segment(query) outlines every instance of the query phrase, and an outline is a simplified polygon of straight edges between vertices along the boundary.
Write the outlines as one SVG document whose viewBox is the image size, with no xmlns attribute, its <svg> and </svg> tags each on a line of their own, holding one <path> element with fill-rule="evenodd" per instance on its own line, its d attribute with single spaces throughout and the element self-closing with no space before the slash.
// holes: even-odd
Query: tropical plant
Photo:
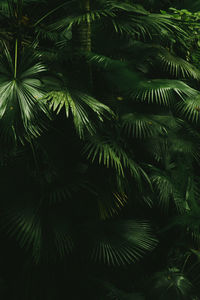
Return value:
<svg viewBox="0 0 200 300">
<path fill-rule="evenodd" d="M 188 52 L 191 30 L 183 19 L 175 17 L 178 10 L 149 11 L 135 1 L 76 0 L 68 1 L 9 0 L 0 2 L 1 45 L 0 66 L 0 148 L 1 199 L 1 239 L 5 241 L 5 249 L 0 250 L 5 259 L 2 263 L 2 291 L 5 299 L 61 299 L 63 293 L 72 299 L 83 297 L 89 299 L 166 299 L 195 299 L 198 295 L 197 281 L 186 273 L 188 266 L 184 255 L 177 255 L 179 248 L 185 254 L 198 252 L 199 242 L 199 170 L 199 93 L 198 86 L 200 75 L 198 65 L 188 58 Z M 11 276 L 12 267 L 8 267 L 12 248 L 15 253 L 14 272 Z M 177 231 L 180 235 L 178 241 L 174 236 Z M 146 284 L 143 280 L 153 278 Z"/>
</svg>

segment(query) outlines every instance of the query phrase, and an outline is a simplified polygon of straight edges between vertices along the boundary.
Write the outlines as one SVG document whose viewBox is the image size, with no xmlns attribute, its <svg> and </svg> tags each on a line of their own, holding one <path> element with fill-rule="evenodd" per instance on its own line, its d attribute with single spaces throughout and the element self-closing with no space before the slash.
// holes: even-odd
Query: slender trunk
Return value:
<svg viewBox="0 0 200 300">
<path fill-rule="evenodd" d="M 18 56 L 18 39 L 16 39 L 15 42 L 15 54 L 14 69 L 14 79 L 16 79 L 17 75 L 17 70 Z"/>
<path fill-rule="evenodd" d="M 74 47 L 77 48 L 82 51 L 89 52 L 91 51 L 91 24 L 89 16 L 90 8 L 90 0 L 81 0 L 81 7 L 82 11 L 86 14 L 86 20 L 77 25 L 74 25 L 72 29 L 72 36 Z"/>
<path fill-rule="evenodd" d="M 90 9 L 90 0 L 83 0 L 83 9 L 88 16 L 86 19 L 85 23 L 84 21 L 83 23 L 80 29 L 81 29 L 80 34 L 80 38 L 81 48 L 86 51 L 91 51 L 91 24 L 89 15 Z"/>
<path fill-rule="evenodd" d="M 91 32 L 91 25 L 90 16 L 89 14 L 91 9 L 90 4 L 90 0 L 81 0 L 80 3 L 80 7 L 82 11 L 85 15 L 86 17 L 84 21 L 79 24 L 73 26 L 72 31 L 72 41 L 74 49 L 74 52 L 79 51 L 87 52 L 91 52 L 92 45 Z M 93 83 L 92 68 L 90 63 L 84 61 L 82 65 L 82 67 L 85 63 L 84 70 L 84 78 L 83 82 L 85 82 L 83 86 L 87 87 L 91 92 L 93 88 Z M 79 66 L 80 61 L 77 61 L 77 67 L 75 72 L 75 76 L 78 77 L 80 74 L 80 64 Z"/>
</svg>

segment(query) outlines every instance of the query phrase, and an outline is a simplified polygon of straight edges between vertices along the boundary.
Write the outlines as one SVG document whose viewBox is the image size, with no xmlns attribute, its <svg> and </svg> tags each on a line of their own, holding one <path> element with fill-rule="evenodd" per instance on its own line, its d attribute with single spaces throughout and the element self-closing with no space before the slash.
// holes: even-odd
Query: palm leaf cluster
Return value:
<svg viewBox="0 0 200 300">
<path fill-rule="evenodd" d="M 160 13 L 156 10 L 149 11 L 145 1 L 107 1 L 103 0 L 43 1 L 6 0 L 0 3 L 0 49 L 0 167 L 1 185 L 0 235 L 5 244 L 1 251 L 2 256 L 0 276 L 0 291 L 5 299 L 22 299 L 53 300 L 72 292 L 72 299 L 81 299 L 77 292 L 88 299 L 199 299 L 198 277 L 191 270 L 199 271 L 198 256 L 200 236 L 199 215 L 200 178 L 199 169 L 199 150 L 200 142 L 199 127 L 200 95 L 199 88 L 200 70 L 188 58 L 191 50 L 187 44 L 190 39 L 186 24 L 169 13 Z M 13 268 L 8 267 L 12 248 L 16 255 L 16 260 Z"/>
</svg>

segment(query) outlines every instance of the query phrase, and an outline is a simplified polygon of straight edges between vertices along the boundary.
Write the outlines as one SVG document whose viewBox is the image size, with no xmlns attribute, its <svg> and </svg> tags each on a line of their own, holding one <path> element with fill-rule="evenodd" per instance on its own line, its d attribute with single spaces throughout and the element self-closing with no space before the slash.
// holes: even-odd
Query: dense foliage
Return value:
<svg viewBox="0 0 200 300">
<path fill-rule="evenodd" d="M 0 168 L 1 183 L 0 224 L 1 253 L 0 260 L 0 294 L 2 299 L 30 300 L 91 299 L 139 300 L 200 299 L 200 218 L 200 172 L 200 88 L 200 47 L 200 2 L 195 0 L 190 10 L 189 1 L 168 1 L 146 0 L 140 1 L 126 0 L 1 0 L 0 5 Z"/>
</svg>

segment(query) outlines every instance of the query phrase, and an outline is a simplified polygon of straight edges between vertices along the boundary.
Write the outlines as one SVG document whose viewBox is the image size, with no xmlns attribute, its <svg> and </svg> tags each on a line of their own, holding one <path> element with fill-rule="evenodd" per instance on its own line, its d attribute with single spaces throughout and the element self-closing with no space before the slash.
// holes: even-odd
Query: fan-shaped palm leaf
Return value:
<svg viewBox="0 0 200 300">
<path fill-rule="evenodd" d="M 22 248 L 26 250 L 32 250 L 32 255 L 35 262 L 38 263 L 41 257 L 42 232 L 40 219 L 38 215 L 38 210 L 36 206 L 32 206 L 29 202 L 29 207 L 25 206 L 20 207 L 20 205 L 18 202 L 18 207 L 9 209 L 9 211 L 4 214 L 2 218 L 3 222 L 3 226 L 2 227 L 9 236 L 16 239 L 20 246 Z"/>
<path fill-rule="evenodd" d="M 49 103 L 49 107 L 58 114 L 63 107 L 65 108 L 66 116 L 68 118 L 70 113 L 72 114 L 75 127 L 80 137 L 83 137 L 85 128 L 91 133 L 91 134 L 95 132 L 95 125 L 93 121 L 92 123 L 90 116 L 93 112 L 98 120 L 103 121 L 103 117 L 108 116 L 113 116 L 114 114 L 109 107 L 100 102 L 91 96 L 81 92 L 77 91 L 71 91 L 68 89 L 60 91 L 53 91 L 47 94 L 44 101 Z"/>
<path fill-rule="evenodd" d="M 17 138 L 25 136 L 27 138 L 39 135 L 44 125 L 44 120 L 45 116 L 49 116 L 48 111 L 43 104 L 37 100 L 44 95 L 44 90 L 40 78 L 40 74 L 46 70 L 44 66 L 40 63 L 34 55 L 30 56 L 30 51 L 28 51 L 22 55 L 17 69 L 7 49 L 6 48 L 4 54 L 0 59 L 0 91 L 1 95 L 0 104 L 0 114 L 1 122 L 6 130 L 10 129 Z"/>
<path fill-rule="evenodd" d="M 189 234 L 191 235 L 195 242 L 199 247 L 200 241 L 200 224 L 199 220 L 200 210 L 198 203 L 200 195 L 199 182 L 200 181 L 199 177 L 194 178 L 190 176 L 189 177 L 186 183 L 185 194 L 185 199 L 187 202 L 187 207 L 183 215 L 176 216 L 172 218 L 169 224 L 164 230 L 167 230 L 175 226 L 179 226 L 186 229 Z"/>
<path fill-rule="evenodd" d="M 2 221 L 3 225 L 2 227 L 9 237 L 16 239 L 21 248 L 32 252 L 32 257 L 35 263 L 39 263 L 42 259 L 44 261 L 62 259 L 72 251 L 74 246 L 71 229 L 70 222 L 66 221 L 66 217 L 61 214 L 58 217 L 54 210 L 54 214 L 50 213 L 48 218 L 44 217 L 41 212 L 41 207 L 39 203 L 31 203 L 29 200 L 28 206 L 24 201 L 20 204 L 19 202 L 12 207 L 7 208 L 5 212 L 2 216 Z"/>
<path fill-rule="evenodd" d="M 151 118 L 157 122 L 160 127 L 158 134 L 153 135 L 148 139 L 146 141 L 146 146 L 148 142 L 148 152 L 155 160 L 163 165 L 164 169 L 169 171 L 172 169 L 170 166 L 180 167 L 180 162 L 185 165 L 185 170 L 191 167 L 191 162 L 199 162 L 199 146 L 200 138 L 197 132 L 189 125 L 184 121 L 180 119 L 174 117 L 170 115 L 156 115 Z M 180 178 L 180 174 L 185 172 L 179 171 L 182 173 L 176 175 Z"/>
<path fill-rule="evenodd" d="M 179 212 L 182 212 L 185 208 L 185 202 L 181 192 L 176 185 L 172 177 L 164 172 L 153 167 L 152 169 L 156 172 L 151 176 L 151 178 L 152 182 L 158 195 L 160 204 L 164 209 L 168 209 L 170 204 L 170 201 L 173 200 Z"/>
<path fill-rule="evenodd" d="M 177 103 L 176 107 L 179 113 L 188 120 L 196 123 L 199 121 L 200 107 L 200 95 L 196 95 L 198 96 L 193 96 L 192 98 L 188 98 L 184 100 Z"/>
<path fill-rule="evenodd" d="M 200 141 L 198 135 L 195 135 L 193 130 L 189 130 L 189 131 L 184 133 L 180 131 L 175 134 L 173 134 L 171 133 L 168 137 L 170 152 L 175 154 L 176 153 L 181 153 L 185 155 L 185 157 L 188 157 L 189 156 L 196 160 L 196 162 L 199 162 L 200 156 L 199 158 L 199 153 Z"/>
<path fill-rule="evenodd" d="M 67 27 L 68 29 L 75 25 L 78 25 L 82 23 L 87 21 L 89 23 L 97 20 L 103 17 L 104 18 L 116 17 L 118 12 L 123 11 L 128 12 L 145 15 L 149 13 L 142 7 L 142 6 L 125 3 L 117 1 L 98 1 L 92 5 L 95 8 L 91 8 L 88 12 L 80 14 L 80 13 L 77 9 L 77 14 L 72 15 L 68 17 L 63 18 L 55 23 L 47 27 L 51 30 L 57 30 L 62 29 Z"/>
<path fill-rule="evenodd" d="M 177 129 L 180 128 L 181 124 L 182 124 L 182 120 L 177 117 L 174 117 L 170 112 L 169 114 L 165 114 L 161 115 L 157 114 L 158 115 L 151 115 L 152 119 L 153 120 L 163 128 L 165 128 L 167 130 L 171 130 L 176 132 Z"/>
<path fill-rule="evenodd" d="M 150 71 L 152 67 L 152 64 L 155 64 L 156 69 L 161 67 L 161 71 L 171 75 L 174 77 L 179 79 L 184 78 L 193 78 L 198 80 L 200 77 L 200 73 L 198 69 L 192 64 L 182 58 L 179 57 L 172 53 L 161 45 L 155 44 L 146 43 L 141 41 L 130 40 L 128 44 L 123 47 L 124 52 L 129 55 L 131 62 L 135 65 L 144 62 L 149 66 Z"/>
<path fill-rule="evenodd" d="M 150 35 L 154 32 L 160 32 L 158 33 L 166 35 L 166 32 L 172 33 L 176 32 L 177 35 L 184 36 L 186 34 L 180 27 L 177 20 L 171 19 L 169 15 L 155 14 L 151 14 L 146 11 L 142 6 L 135 4 L 116 1 L 103 1 L 99 2 L 97 1 L 90 10 L 86 13 L 80 14 L 79 9 L 78 9 L 76 14 L 66 17 L 51 25 L 50 24 L 49 30 L 59 30 L 65 28 L 70 28 L 75 25 L 78 25 L 84 22 L 92 22 L 101 18 L 102 17 L 110 21 L 116 32 L 123 33 L 142 35 Z M 123 13 L 125 13 L 125 17 L 124 19 Z"/>
<path fill-rule="evenodd" d="M 114 13 L 111 11 L 107 9 L 103 10 L 92 10 L 86 13 L 85 13 L 78 15 L 79 14 L 72 16 L 66 17 L 48 26 L 47 25 L 47 29 L 53 32 L 58 30 L 62 31 L 63 29 L 68 30 L 72 28 L 72 26 L 78 25 L 85 22 L 93 22 L 103 17 L 107 17 L 114 16 Z"/>
<path fill-rule="evenodd" d="M 105 7 L 108 7 L 116 15 L 110 18 L 112 24 L 117 32 L 122 33 L 126 33 L 130 34 L 130 33 L 144 36 L 149 34 L 150 38 L 154 32 L 158 32 L 162 35 L 166 35 L 166 33 L 174 33 L 181 37 L 187 34 L 182 30 L 177 21 L 172 19 L 170 15 L 152 14 L 145 10 L 142 6 L 137 4 L 133 4 L 132 2 L 126 3 L 122 1 L 105 1 Z"/>
<path fill-rule="evenodd" d="M 127 221 L 120 221 L 116 222 L 106 221 L 100 223 L 94 224 L 87 229 L 88 233 L 88 237 L 91 242 L 91 246 L 90 255 L 91 259 L 98 262 L 102 262 L 108 265 L 122 265 L 131 263 L 136 261 L 143 256 L 146 251 L 152 251 L 155 247 L 157 243 L 156 239 L 152 233 L 150 227 L 148 223 L 143 221 L 134 221 L 131 220 Z"/>
<path fill-rule="evenodd" d="M 187 77 L 191 77 L 198 80 L 199 78 L 200 80 L 200 73 L 198 69 L 193 66 L 193 65 L 181 58 L 173 55 L 168 51 L 166 49 L 162 49 L 161 53 L 158 56 L 158 61 L 159 59 L 162 63 L 163 70 L 165 70 L 177 78 L 179 78 L 183 77 L 183 78 Z"/>
<path fill-rule="evenodd" d="M 154 102 L 160 104 L 169 106 L 174 100 L 175 96 L 179 96 L 181 99 L 185 99 L 185 97 L 193 97 L 198 95 L 198 92 L 183 82 L 177 80 L 159 79 L 151 79 L 153 80 L 145 81 L 141 81 L 135 88 L 136 91 L 134 91 L 131 93 L 133 97 L 139 98 L 142 101 L 146 101 L 154 103 Z"/>
<path fill-rule="evenodd" d="M 156 103 L 163 105 L 168 105 L 172 104 L 174 100 L 177 96 L 184 100 L 187 97 L 197 97 L 199 92 L 192 88 L 185 83 L 181 81 L 177 80 L 163 79 L 157 79 L 145 80 L 144 76 L 140 73 L 132 70 L 129 67 L 128 62 L 124 62 L 112 59 L 108 57 L 102 55 L 90 53 L 91 54 L 87 54 L 89 61 L 98 67 L 104 69 L 108 71 L 107 77 L 117 88 L 119 90 L 125 93 L 134 98 L 149 102 Z"/>
<path fill-rule="evenodd" d="M 156 120 L 153 115 L 146 115 L 138 113 L 130 113 L 128 114 L 122 115 L 121 119 L 122 123 L 122 126 L 126 132 L 134 137 L 139 138 L 144 138 L 152 136 L 162 131 L 165 127 L 160 125 Z"/>
<path fill-rule="evenodd" d="M 131 158 L 121 146 L 109 138 L 104 138 L 97 136 L 92 136 L 92 138 L 88 140 L 84 148 L 84 152 L 87 156 L 87 158 L 92 160 L 93 163 L 97 158 L 100 165 L 102 163 L 108 168 L 113 166 L 120 175 L 124 176 L 125 172 L 125 169 L 128 169 L 133 176 L 140 185 L 142 176 L 149 184 L 150 182 L 148 176 L 142 168 Z"/>
<path fill-rule="evenodd" d="M 50 222 L 52 230 L 54 241 L 55 248 L 57 252 L 58 258 L 63 259 L 69 254 L 73 251 L 74 247 L 73 232 L 74 232 L 70 223 L 68 219 L 66 222 L 66 217 L 61 214 L 59 216 L 55 214 L 52 214 L 50 218 Z M 54 259 L 52 256 L 51 260 L 52 259 L 58 260 L 57 259 L 56 255 Z"/>
<path fill-rule="evenodd" d="M 164 16 L 160 14 L 150 14 L 150 13 L 146 15 L 140 15 L 134 14 L 124 17 L 117 17 L 119 16 L 114 17 L 111 20 L 116 32 L 119 33 L 125 33 L 143 37 L 148 36 L 152 38 L 153 33 L 158 33 L 162 36 L 166 36 L 167 33 L 169 35 L 173 33 L 175 34 L 179 37 L 182 38 L 186 36 L 186 31 L 182 30 L 177 21 L 178 20 L 173 20 L 168 16 Z"/>
</svg>

